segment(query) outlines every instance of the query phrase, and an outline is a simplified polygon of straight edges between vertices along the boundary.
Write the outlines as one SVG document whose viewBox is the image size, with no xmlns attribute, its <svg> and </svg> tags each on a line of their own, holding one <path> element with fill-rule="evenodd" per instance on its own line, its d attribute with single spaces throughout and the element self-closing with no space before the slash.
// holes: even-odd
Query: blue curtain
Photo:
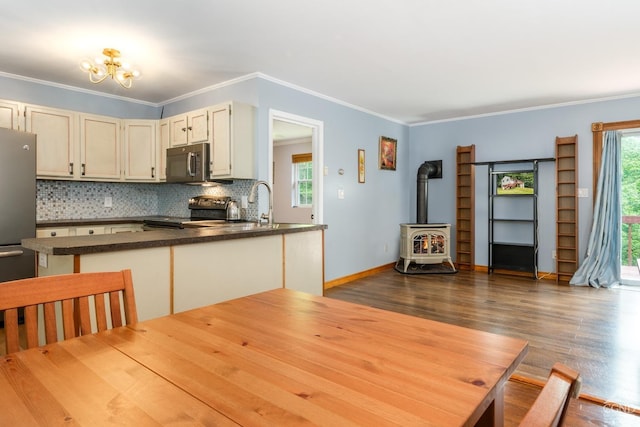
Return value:
<svg viewBox="0 0 640 427">
<path fill-rule="evenodd" d="M 621 276 L 621 205 L 620 201 L 621 181 L 621 132 L 607 131 L 604 136 L 602 158 L 597 187 L 597 193 L 593 216 L 593 223 L 585 259 L 570 281 L 571 285 L 599 287 L 612 287 L 620 284 Z"/>
</svg>

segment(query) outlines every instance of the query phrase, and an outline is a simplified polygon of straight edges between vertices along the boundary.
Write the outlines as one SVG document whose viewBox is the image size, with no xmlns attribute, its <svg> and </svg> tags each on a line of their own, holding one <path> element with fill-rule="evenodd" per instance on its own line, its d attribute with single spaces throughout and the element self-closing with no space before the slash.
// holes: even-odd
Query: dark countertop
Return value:
<svg viewBox="0 0 640 427">
<path fill-rule="evenodd" d="M 23 239 L 22 244 L 25 248 L 51 255 L 77 255 L 159 247 L 256 237 L 320 230 L 326 229 L 327 225 L 303 224 L 275 224 L 271 226 L 254 223 L 241 223 L 237 224 L 228 224 L 210 227 L 177 229 L 164 229 L 140 232 L 68 237 L 52 237 Z M 90 224 L 96 224 L 94 219 Z M 79 225 L 76 221 L 73 225 Z M 127 222 L 131 222 L 130 218 Z"/>
</svg>

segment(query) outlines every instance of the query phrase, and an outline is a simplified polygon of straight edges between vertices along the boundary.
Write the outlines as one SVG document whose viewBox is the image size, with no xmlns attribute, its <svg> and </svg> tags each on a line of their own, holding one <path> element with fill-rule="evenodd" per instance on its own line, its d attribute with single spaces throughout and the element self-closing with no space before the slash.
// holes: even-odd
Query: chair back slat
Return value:
<svg viewBox="0 0 640 427">
<path fill-rule="evenodd" d="M 46 342 L 49 343 L 56 342 L 57 338 L 58 329 L 56 321 L 55 308 L 55 303 L 52 302 L 43 304 L 43 308 Z M 35 329 L 35 339 L 37 340 L 38 329 L 37 306 L 34 305 L 35 311 L 35 317 L 32 321 L 30 317 L 28 323 L 25 317 L 25 325 L 31 329 Z M 30 341 L 29 340 L 30 346 L 37 346 L 37 344 Z"/>
<path fill-rule="evenodd" d="M 560 363 L 555 363 L 552 369 L 549 378 L 531 407 L 520 424 L 520 427 L 556 427 L 562 425 L 571 397 L 577 397 L 580 384 L 579 373 L 576 371 Z"/>
<path fill-rule="evenodd" d="M 23 315 L 24 321 L 24 326 L 26 338 L 27 343 L 37 343 L 38 339 L 38 311 L 37 306 L 31 305 L 33 306 L 24 307 Z"/>
<path fill-rule="evenodd" d="M 110 307 L 111 313 L 111 317 L 114 322 L 113 327 L 118 327 L 122 326 L 122 320 L 121 316 L 115 314 L 121 312 L 121 308 L 119 294 L 113 292 L 109 294 Z"/>
<path fill-rule="evenodd" d="M 18 329 L 18 311 L 16 307 L 11 309 L 6 309 L 4 313 L 5 338 L 6 342 L 6 349 L 7 353 L 12 352 L 19 351 L 20 347 Z"/>
<path fill-rule="evenodd" d="M 89 314 L 90 310 L 89 299 L 87 296 L 77 298 L 77 306 L 79 317 L 79 329 L 75 331 L 74 336 L 79 336 L 91 333 L 91 319 Z"/>
<path fill-rule="evenodd" d="M 75 310 L 76 305 L 76 301 L 71 299 L 67 299 L 62 301 L 61 302 L 62 321 L 63 327 L 63 335 L 67 340 L 67 337 L 74 337 L 76 333 L 77 326 L 79 317 L 76 316 L 77 310 Z"/>
<path fill-rule="evenodd" d="M 61 337 L 67 339 L 108 329 L 110 323 L 114 327 L 137 322 L 137 313 L 130 269 L 117 272 L 82 273 L 23 279 L 0 283 L 0 310 L 4 310 L 6 348 L 8 353 L 21 350 L 20 331 L 24 329 L 23 335 L 27 337 L 22 347 L 31 348 L 46 343 L 57 342 Z M 24 308 L 24 326 L 18 326 L 18 308 Z M 43 319 L 39 318 L 38 307 L 42 307 Z M 107 310 L 105 298 L 109 298 L 109 310 Z M 44 326 L 44 337 L 38 336 Z M 61 323 L 63 332 L 57 331 Z M 92 320 L 96 325 L 92 328 Z M 120 304 L 121 298 L 125 305 Z"/>
<path fill-rule="evenodd" d="M 102 331 L 107 330 L 107 315 L 105 305 L 105 295 L 95 295 L 94 298 L 95 315 L 97 327 L 97 331 Z"/>
</svg>

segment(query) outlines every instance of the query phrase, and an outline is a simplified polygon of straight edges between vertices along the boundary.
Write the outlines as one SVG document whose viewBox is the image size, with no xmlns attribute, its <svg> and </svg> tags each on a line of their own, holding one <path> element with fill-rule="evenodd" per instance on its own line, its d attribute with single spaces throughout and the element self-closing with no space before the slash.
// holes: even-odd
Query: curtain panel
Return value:
<svg viewBox="0 0 640 427">
<path fill-rule="evenodd" d="M 621 183 L 621 143 L 622 133 L 615 131 L 606 131 L 604 136 L 601 166 L 599 173 L 595 206 L 594 205 L 593 222 L 585 259 L 570 281 L 570 285 L 600 287 L 612 287 L 620 284 L 621 276 L 621 263 L 620 259 L 621 247 L 621 203 L 620 199 Z"/>
</svg>

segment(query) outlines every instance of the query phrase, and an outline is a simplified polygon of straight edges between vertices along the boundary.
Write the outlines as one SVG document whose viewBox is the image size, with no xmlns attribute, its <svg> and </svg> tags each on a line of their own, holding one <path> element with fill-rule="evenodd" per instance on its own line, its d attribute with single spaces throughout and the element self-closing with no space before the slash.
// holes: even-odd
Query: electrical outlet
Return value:
<svg viewBox="0 0 640 427">
<path fill-rule="evenodd" d="M 387 253 L 388 251 L 388 245 L 386 242 L 384 245 L 384 252 Z"/>
<path fill-rule="evenodd" d="M 38 254 L 38 264 L 40 267 L 47 268 L 48 266 L 48 255 L 44 253 L 40 252 Z"/>
<path fill-rule="evenodd" d="M 556 250 L 552 250 L 552 259 L 554 259 L 555 261 L 556 257 Z"/>
<path fill-rule="evenodd" d="M 104 201 L 104 207 L 112 207 L 112 197 L 110 196 L 105 196 Z"/>
</svg>

